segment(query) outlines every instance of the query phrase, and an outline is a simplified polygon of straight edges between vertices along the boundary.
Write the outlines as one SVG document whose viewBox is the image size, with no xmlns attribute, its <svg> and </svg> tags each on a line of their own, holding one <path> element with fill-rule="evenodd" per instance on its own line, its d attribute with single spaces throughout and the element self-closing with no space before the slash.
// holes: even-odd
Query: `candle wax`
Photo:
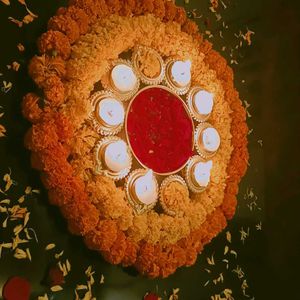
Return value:
<svg viewBox="0 0 300 300">
<path fill-rule="evenodd" d="M 121 92 L 127 92 L 132 91 L 135 87 L 137 82 L 137 78 L 133 71 L 131 67 L 124 64 L 119 64 L 114 67 L 111 73 L 111 77 L 114 84 L 117 89 Z"/>
<path fill-rule="evenodd" d="M 146 174 L 136 179 L 134 189 L 135 187 L 135 193 L 139 201 L 147 205 L 151 204 L 155 202 L 157 198 L 157 191 L 156 186 L 155 179 L 153 175 L 153 171 L 149 170 Z"/>
<path fill-rule="evenodd" d="M 214 95 L 213 94 L 203 90 L 199 90 L 194 96 L 194 102 L 196 107 L 199 114 L 207 115 L 211 113 L 213 106 L 213 99 Z"/>
<path fill-rule="evenodd" d="M 210 127 L 205 129 L 204 129 L 202 133 L 202 139 L 203 145 L 206 151 L 213 152 L 217 151 L 220 145 L 220 138 L 219 134 L 215 128 Z"/>
<path fill-rule="evenodd" d="M 180 87 L 184 87 L 188 85 L 190 83 L 191 79 L 191 61 L 187 61 L 183 62 L 184 61 L 178 61 L 174 62 L 171 68 L 171 72 L 172 78 L 176 84 L 180 86 Z"/>
<path fill-rule="evenodd" d="M 207 187 L 210 180 L 210 174 L 212 166 L 212 161 L 207 161 L 209 162 L 198 162 L 195 167 L 194 172 L 194 176 L 196 181 L 199 185 L 201 187 Z"/>
<path fill-rule="evenodd" d="M 105 150 L 105 154 L 104 156 L 105 162 L 109 170 L 113 171 L 114 172 L 119 172 L 129 167 L 130 165 L 130 158 L 127 149 L 127 145 L 124 141 L 120 140 L 120 141 L 113 142 L 108 145 Z"/>
<path fill-rule="evenodd" d="M 115 99 L 111 98 L 106 98 L 102 100 L 101 100 L 99 104 L 99 115 L 102 120 L 107 124 L 111 126 L 116 126 L 120 124 L 124 121 L 124 117 L 125 113 L 124 114 L 124 109 L 121 103 Z"/>
</svg>

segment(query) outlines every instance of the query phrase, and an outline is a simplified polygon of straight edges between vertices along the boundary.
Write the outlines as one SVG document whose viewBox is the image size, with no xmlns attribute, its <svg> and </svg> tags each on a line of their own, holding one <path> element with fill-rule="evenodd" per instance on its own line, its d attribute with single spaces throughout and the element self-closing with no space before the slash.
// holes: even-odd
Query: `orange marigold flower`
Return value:
<svg viewBox="0 0 300 300">
<path fill-rule="evenodd" d="M 231 220 L 233 217 L 235 213 L 237 202 L 237 200 L 235 194 L 230 194 L 229 192 L 225 192 L 225 194 L 223 202 L 221 207 L 224 214 L 226 218 L 226 219 Z"/>
<path fill-rule="evenodd" d="M 112 246 L 109 250 L 110 251 L 102 251 L 101 253 L 106 260 L 110 263 L 113 264 L 117 264 L 121 263 L 122 259 L 124 258 L 127 247 L 126 238 L 125 234 L 121 231 L 118 231 L 117 238 Z"/>
<path fill-rule="evenodd" d="M 160 267 L 155 264 L 157 247 L 153 245 L 148 243 L 145 243 L 141 245 L 135 265 L 136 269 L 141 273 L 146 275 L 152 278 L 158 277 L 160 273 Z"/>
<path fill-rule="evenodd" d="M 64 7 L 59 8 L 57 12 L 57 15 L 64 15 L 72 18 L 77 24 L 79 29 L 79 33 L 81 34 L 85 34 L 88 30 L 89 26 L 89 18 L 88 16 L 83 9 L 77 7 L 73 5 L 66 8 Z"/>
<path fill-rule="evenodd" d="M 154 7 L 153 14 L 159 18 L 163 19 L 165 15 L 165 6 L 164 2 L 166 1 L 162 0 L 154 0 Z"/>
<path fill-rule="evenodd" d="M 176 15 L 174 19 L 174 21 L 180 24 L 181 25 L 183 25 L 186 21 L 187 18 L 185 9 L 182 7 L 177 7 L 176 10 Z"/>
<path fill-rule="evenodd" d="M 184 250 L 176 244 L 174 245 L 170 245 L 166 247 L 162 248 L 160 248 L 157 252 L 157 259 L 156 264 L 159 266 L 160 270 L 160 276 L 164 278 L 168 277 L 170 275 L 175 272 L 178 267 L 185 265 L 186 261 L 186 257 L 185 250 Z"/>
<path fill-rule="evenodd" d="M 123 0 L 123 3 L 120 10 L 119 14 L 122 16 L 129 16 L 133 13 L 132 12 L 135 8 L 136 4 L 136 0 Z"/>
<path fill-rule="evenodd" d="M 141 0 L 140 3 L 142 10 L 144 14 L 151 13 L 153 12 L 154 8 L 154 1 L 156 0 Z"/>
<path fill-rule="evenodd" d="M 84 10 L 86 14 L 93 18 L 94 19 L 100 16 L 105 16 L 108 14 L 109 10 L 105 0 L 70 0 L 69 3 L 69 5 L 74 5 Z"/>
<path fill-rule="evenodd" d="M 69 180 L 65 186 L 53 189 L 49 189 L 48 193 L 49 201 L 52 205 L 56 205 L 61 206 L 65 205 L 71 201 L 75 198 L 75 195 L 80 198 L 84 198 L 85 197 L 84 184 L 82 180 L 79 178 L 74 176 L 67 179 Z"/>
<path fill-rule="evenodd" d="M 60 57 L 58 56 L 54 57 L 50 57 L 46 55 L 41 55 L 43 56 L 34 56 L 31 60 L 29 64 L 28 70 L 31 77 L 39 87 L 41 87 L 45 80 L 50 77 L 55 76 L 62 78 L 65 76 L 66 72 L 65 64 L 64 60 Z"/>
<path fill-rule="evenodd" d="M 206 221 L 205 221 L 207 228 L 206 234 L 202 239 L 203 244 L 207 244 L 208 243 L 220 232 L 225 228 L 227 224 L 226 219 L 220 207 L 218 207 L 215 211 L 208 216 Z"/>
<path fill-rule="evenodd" d="M 193 21 L 189 19 L 186 19 L 185 23 L 182 26 L 182 30 L 190 35 L 193 35 L 197 33 L 199 29 L 197 24 Z"/>
<path fill-rule="evenodd" d="M 64 100 L 64 96 L 65 90 L 64 86 L 61 80 L 58 76 L 52 76 L 48 78 L 43 82 L 42 87 L 44 88 L 44 92 L 46 100 L 46 104 L 50 106 L 56 107 L 62 104 Z"/>
<path fill-rule="evenodd" d="M 109 13 L 116 14 L 120 11 L 122 4 L 123 3 L 119 0 L 106 0 L 106 3 L 109 10 L 111 12 Z"/>
<path fill-rule="evenodd" d="M 137 256 L 138 245 L 130 240 L 128 238 L 126 241 L 126 249 L 125 254 L 122 260 L 122 265 L 125 267 L 133 265 L 136 262 Z"/>
<path fill-rule="evenodd" d="M 52 169 L 50 173 L 49 171 L 41 174 L 41 179 L 43 183 L 47 190 L 48 189 L 57 188 L 61 186 L 66 185 L 68 184 L 69 180 L 72 176 L 73 172 L 73 169 L 65 163 L 60 165 L 55 168 L 54 166 L 58 163 L 52 160 L 54 159 L 47 156 L 46 156 L 44 162 L 48 168 L 52 167 Z M 50 162 L 48 161 L 51 160 Z"/>
<path fill-rule="evenodd" d="M 48 30 L 54 30 L 59 31 L 65 34 L 68 38 L 70 42 L 70 44 L 74 43 L 79 37 L 80 35 L 79 31 L 79 27 L 76 21 L 73 20 L 70 16 L 66 15 L 56 15 L 51 18 L 48 22 Z"/>
<path fill-rule="evenodd" d="M 61 113 L 56 113 L 53 115 L 53 119 L 55 123 L 56 127 L 56 131 L 59 138 L 59 141 L 63 142 L 61 143 L 69 142 L 73 135 L 73 131 L 74 131 L 73 125 L 70 120 L 66 116 Z"/>
<path fill-rule="evenodd" d="M 36 169 L 48 172 L 52 172 L 56 169 L 66 168 L 66 164 L 68 164 L 67 160 L 69 153 L 68 149 L 67 149 L 62 145 L 59 142 L 56 146 L 39 152 L 32 152 L 31 160 L 32 164 L 32 166 Z"/>
<path fill-rule="evenodd" d="M 82 195 L 74 195 L 74 199 L 65 205 L 61 207 L 61 211 L 63 215 L 68 221 L 68 226 L 71 233 L 79 235 L 84 235 L 91 231 L 96 227 L 99 220 L 99 211 L 90 203 L 86 194 L 84 198 L 82 198 Z"/>
<path fill-rule="evenodd" d="M 115 221 L 111 220 L 103 220 L 98 223 L 98 224 L 94 230 L 87 234 L 84 238 L 85 244 L 86 242 L 87 247 L 93 250 L 104 251 L 109 251 L 109 250 L 113 245 L 117 239 L 118 231 L 118 229 Z"/>
<path fill-rule="evenodd" d="M 42 34 L 42 35 L 38 41 L 38 47 L 41 54 L 49 54 L 50 56 L 54 56 L 59 55 L 64 59 L 68 59 L 70 55 L 71 51 L 70 43 L 69 40 L 66 35 L 58 31 L 57 31 L 50 30 L 46 32 Z"/>
<path fill-rule="evenodd" d="M 211 68 L 215 70 L 218 77 L 220 77 L 225 71 L 227 64 L 227 60 L 216 51 L 215 50 L 211 50 L 205 57 L 204 60 L 210 67 Z"/>
<path fill-rule="evenodd" d="M 35 124 L 30 128 L 26 134 L 25 139 L 25 144 L 30 150 L 35 151 L 41 151 L 45 149 L 54 147 L 57 145 L 58 141 L 58 136 L 55 129 L 55 124 L 52 122 L 41 122 L 36 124 Z"/>
<path fill-rule="evenodd" d="M 40 120 L 42 112 L 43 112 L 39 105 L 40 97 L 33 93 L 28 93 L 23 97 L 22 106 L 22 113 L 25 118 L 31 122 L 34 123 L 38 122 Z"/>
<path fill-rule="evenodd" d="M 171 1 L 167 1 L 166 3 L 165 1 L 165 13 L 164 20 L 169 21 L 173 21 L 175 18 L 177 13 L 177 9 L 175 4 Z"/>
<path fill-rule="evenodd" d="M 208 51 L 211 51 L 212 47 L 212 44 L 208 41 L 206 39 L 203 41 L 204 42 L 200 44 L 199 51 L 200 52 L 206 55 L 210 52 Z"/>
</svg>

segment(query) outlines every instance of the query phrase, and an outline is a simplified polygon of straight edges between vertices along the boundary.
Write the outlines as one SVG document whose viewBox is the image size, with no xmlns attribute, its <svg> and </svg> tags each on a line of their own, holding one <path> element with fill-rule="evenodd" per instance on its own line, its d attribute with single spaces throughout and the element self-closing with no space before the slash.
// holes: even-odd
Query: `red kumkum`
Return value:
<svg viewBox="0 0 300 300">
<path fill-rule="evenodd" d="M 137 159 L 145 166 L 160 174 L 172 173 L 178 170 L 184 166 L 193 153 L 193 123 L 181 99 L 170 91 L 159 87 L 151 87 L 143 90 L 132 100 L 127 118 L 127 132 L 130 145 Z"/>
</svg>

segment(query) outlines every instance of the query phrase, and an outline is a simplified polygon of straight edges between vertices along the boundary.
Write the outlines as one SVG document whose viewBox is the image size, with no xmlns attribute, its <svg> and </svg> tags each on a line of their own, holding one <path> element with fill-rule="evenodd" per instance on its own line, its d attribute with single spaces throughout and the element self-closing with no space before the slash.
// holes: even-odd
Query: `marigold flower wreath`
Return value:
<svg viewBox="0 0 300 300">
<path fill-rule="evenodd" d="M 49 20 L 48 31 L 41 36 L 38 42 L 39 56 L 33 57 L 29 65 L 29 73 L 39 88 L 38 92 L 28 94 L 23 98 L 22 108 L 24 116 L 33 124 L 25 138 L 25 145 L 32 151 L 31 158 L 32 166 L 41 171 L 42 182 L 48 190 L 50 203 L 59 206 L 63 215 L 68 221 L 69 230 L 74 234 L 81 235 L 89 248 L 100 252 L 109 263 L 133 266 L 141 273 L 150 277 L 167 277 L 179 267 L 193 265 L 204 246 L 226 226 L 226 221 L 233 217 L 237 202 L 238 185 L 246 170 L 248 160 L 246 115 L 233 84 L 233 72 L 224 59 L 198 31 L 197 25 L 186 17 L 185 10 L 170 1 L 156 0 L 71 0 L 67 8 L 59 8 L 56 15 Z M 191 135 L 191 124 L 198 124 L 193 115 L 185 117 L 187 104 L 180 103 L 180 99 L 189 98 L 190 85 L 186 90 L 165 88 L 167 104 L 161 105 L 152 97 L 142 97 L 147 109 L 125 99 L 135 97 L 139 90 L 137 86 L 126 97 L 121 93 L 118 105 L 130 102 L 131 111 L 135 109 L 139 113 L 131 115 L 129 111 L 126 116 L 126 128 L 118 127 L 110 132 L 99 123 L 95 117 L 103 91 L 113 98 L 113 90 L 109 91 L 111 68 L 119 61 L 128 63 L 128 53 L 137 54 L 137 45 L 149 49 L 128 65 L 132 71 L 135 64 L 135 78 L 142 76 L 145 85 L 160 87 L 159 94 L 167 84 L 167 63 L 169 59 L 191 61 L 191 87 L 200 86 L 214 95 L 214 106 L 208 121 L 219 133 L 222 145 L 211 159 L 212 163 L 209 186 L 200 193 L 188 189 L 181 170 L 171 177 L 172 184 L 164 184 L 164 200 L 153 209 L 153 205 L 145 206 L 145 210 L 138 211 L 128 197 L 128 172 L 117 178 L 103 171 L 97 151 L 108 141 L 118 138 L 119 133 L 135 134 L 136 143 L 129 141 L 136 158 L 143 156 L 143 149 L 149 149 L 149 139 L 137 139 L 149 132 L 153 135 L 159 129 L 157 140 L 167 149 L 176 148 L 170 156 L 162 155 L 155 147 L 156 155 L 146 162 L 162 167 L 177 159 L 185 160 L 185 156 L 195 155 L 199 149 L 185 149 Z M 158 113 L 163 113 L 163 121 L 155 121 Z M 161 110 L 150 118 L 147 112 L 156 112 L 158 106 Z M 175 124 L 170 131 L 169 124 Z M 127 176 L 126 182 L 121 178 Z"/>
</svg>

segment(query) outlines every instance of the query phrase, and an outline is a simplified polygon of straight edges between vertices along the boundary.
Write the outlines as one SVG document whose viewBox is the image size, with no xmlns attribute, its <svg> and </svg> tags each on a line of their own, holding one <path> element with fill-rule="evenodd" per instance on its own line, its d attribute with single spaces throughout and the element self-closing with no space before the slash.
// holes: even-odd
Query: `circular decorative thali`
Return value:
<svg viewBox="0 0 300 300">
<path fill-rule="evenodd" d="M 167 277 L 179 267 L 192 265 L 205 245 L 226 226 L 226 219 L 231 219 L 235 211 L 238 183 L 246 171 L 248 157 L 246 116 L 237 92 L 234 88 L 232 71 L 225 61 L 198 32 L 198 26 L 187 18 L 184 9 L 171 2 L 157 1 L 142 1 L 138 12 L 126 2 L 113 9 L 113 3 L 104 10 L 99 1 L 92 2 L 75 0 L 68 8 L 60 10 L 50 23 L 49 30 L 41 36 L 38 43 L 40 55 L 33 58 L 29 66 L 29 73 L 43 93 L 42 99 L 39 94 L 29 93 L 23 99 L 23 113 L 33 124 L 25 139 L 26 145 L 32 152 L 32 166 L 41 171 L 41 179 L 48 190 L 50 203 L 59 206 L 71 232 L 82 236 L 88 248 L 99 251 L 109 263 L 135 267 L 141 273 L 150 277 Z M 64 23 L 70 16 L 75 19 L 80 33 L 76 39 L 73 31 Z"/>
</svg>

